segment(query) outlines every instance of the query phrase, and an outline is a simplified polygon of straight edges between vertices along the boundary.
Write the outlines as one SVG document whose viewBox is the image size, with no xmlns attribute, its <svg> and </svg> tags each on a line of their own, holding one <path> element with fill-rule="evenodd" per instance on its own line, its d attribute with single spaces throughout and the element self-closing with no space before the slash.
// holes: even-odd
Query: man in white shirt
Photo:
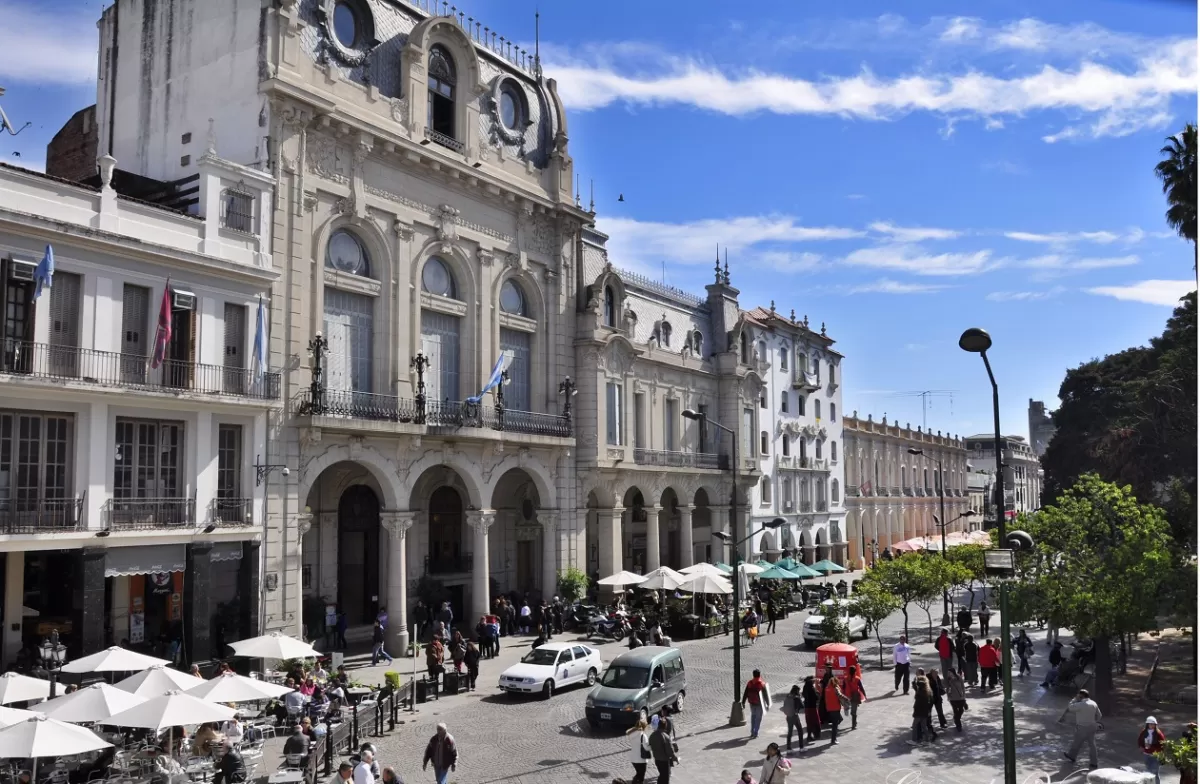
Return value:
<svg viewBox="0 0 1200 784">
<path fill-rule="evenodd" d="M 374 784 L 375 780 L 372 771 L 373 754 L 370 750 L 361 752 L 359 764 L 355 768 L 353 774 L 353 784 Z"/>
<path fill-rule="evenodd" d="M 1064 723 L 1068 714 L 1072 714 L 1075 719 L 1075 733 L 1070 749 L 1063 755 L 1073 763 L 1084 743 L 1088 745 L 1090 767 L 1094 769 L 1098 767 L 1098 755 L 1095 734 L 1102 726 L 1100 722 L 1102 714 L 1096 703 L 1091 700 L 1087 690 L 1080 690 L 1075 698 L 1069 703 L 1058 721 Z"/>
<path fill-rule="evenodd" d="M 899 642 L 893 648 L 894 668 L 894 690 L 899 689 L 903 682 L 903 694 L 908 695 L 910 686 L 911 647 L 907 643 L 907 637 L 901 634 Z"/>
</svg>

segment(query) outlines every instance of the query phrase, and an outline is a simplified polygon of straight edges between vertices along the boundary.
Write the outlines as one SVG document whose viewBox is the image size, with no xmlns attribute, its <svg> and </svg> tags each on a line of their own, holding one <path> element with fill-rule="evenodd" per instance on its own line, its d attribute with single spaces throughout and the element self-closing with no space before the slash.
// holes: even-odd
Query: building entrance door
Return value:
<svg viewBox="0 0 1200 784">
<path fill-rule="evenodd" d="M 338 513 L 338 605 L 346 613 L 349 625 L 372 624 L 379 610 L 379 531 L 380 527 L 379 502 L 374 492 L 366 486 L 358 485 L 346 489 L 339 502 Z"/>
</svg>

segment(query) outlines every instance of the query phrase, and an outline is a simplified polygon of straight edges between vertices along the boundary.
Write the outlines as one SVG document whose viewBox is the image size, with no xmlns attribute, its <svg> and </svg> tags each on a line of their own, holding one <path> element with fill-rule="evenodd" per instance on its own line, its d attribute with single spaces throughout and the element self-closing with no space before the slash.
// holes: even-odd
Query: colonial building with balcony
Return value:
<svg viewBox="0 0 1200 784">
<path fill-rule="evenodd" d="M 886 415 L 877 423 L 870 414 L 864 421 L 854 412 L 842 420 L 846 466 L 846 503 L 850 562 L 856 566 L 871 562 L 879 553 L 902 541 L 919 537 L 940 538 L 941 505 L 944 499 L 946 533 L 974 531 L 970 518 L 961 515 L 970 508 L 966 444 L 961 438 L 888 422 Z"/>
<path fill-rule="evenodd" d="M 582 231 L 575 339 L 578 396 L 574 405 L 579 424 L 577 467 L 586 528 L 578 546 L 587 550 L 580 559 L 592 576 L 604 576 L 623 569 L 643 573 L 663 565 L 679 569 L 698 561 L 731 559 L 713 533 L 730 530 L 732 476 L 737 475 L 737 508 L 743 532 L 750 521 L 749 489 L 757 483 L 759 408 L 760 378 L 740 348 L 746 327 L 726 265 L 701 297 L 613 267 L 608 261 L 605 235 L 588 226 Z M 733 437 L 716 425 L 733 430 Z"/>
<path fill-rule="evenodd" d="M 1002 462 L 1004 469 L 1004 493 L 1007 519 L 1012 520 L 1018 514 L 1031 512 L 1040 508 L 1044 475 L 1039 458 L 1033 446 L 1022 436 L 1010 435 L 1001 438 Z M 978 434 L 967 437 L 966 446 L 968 457 L 974 470 L 986 476 L 989 490 L 987 516 L 988 526 L 996 525 L 995 502 L 995 440 L 993 434 Z"/>
<path fill-rule="evenodd" d="M 0 289 L 6 302 L 0 337 L 0 573 L 4 587 L 2 660 L 6 666 L 56 628 L 75 655 L 122 642 L 190 662 L 220 654 L 220 640 L 256 633 L 260 601 L 259 568 L 266 499 L 254 464 L 265 453 L 269 418 L 281 408 L 280 375 L 254 360 L 259 314 L 271 311 L 270 289 L 278 277 L 268 251 L 273 177 L 219 158 L 210 149 L 198 158 L 188 182 L 172 184 L 130 177 L 106 154 L 88 183 L 75 183 L 0 164 Z M 172 209 L 129 194 L 156 195 Z"/>
<path fill-rule="evenodd" d="M 759 413 L 758 450 L 760 480 L 751 490 L 752 526 L 760 528 L 760 524 L 780 517 L 788 522 L 777 530 L 766 530 L 752 540 L 756 556 L 774 561 L 787 552 L 810 564 L 826 558 L 845 562 L 846 537 L 844 531 L 842 437 L 839 413 L 842 400 L 841 389 L 842 355 L 832 348 L 834 342 L 822 324 L 819 330 L 810 328 L 807 315 L 797 320 L 794 309 L 788 317 L 776 312 L 774 302 L 769 309 L 757 308 L 744 314 L 752 363 L 764 383 L 757 404 Z"/>
</svg>

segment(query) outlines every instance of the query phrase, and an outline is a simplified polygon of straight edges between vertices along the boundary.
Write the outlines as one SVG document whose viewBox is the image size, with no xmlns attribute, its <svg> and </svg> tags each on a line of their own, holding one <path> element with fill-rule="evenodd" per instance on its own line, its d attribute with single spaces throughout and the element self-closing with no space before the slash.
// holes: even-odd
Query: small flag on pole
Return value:
<svg viewBox="0 0 1200 784">
<path fill-rule="evenodd" d="M 161 303 L 150 366 L 153 369 L 157 369 L 165 361 L 169 344 L 172 336 L 172 291 L 169 277 L 165 285 Z"/>
<path fill-rule="evenodd" d="M 478 395 L 467 399 L 471 403 L 479 403 L 485 394 L 501 384 L 504 372 L 510 363 L 512 358 L 510 352 L 502 352 L 495 364 L 487 382 Z"/>
<path fill-rule="evenodd" d="M 41 295 L 44 289 L 52 288 L 52 279 L 55 268 L 54 254 L 51 246 L 47 245 L 43 258 L 35 269 L 34 277 L 35 283 L 34 300 L 36 301 Z"/>
<path fill-rule="evenodd" d="M 257 319 L 254 349 L 254 378 L 256 382 L 261 382 L 267 368 L 267 350 L 266 317 L 264 300 L 260 297 L 258 302 Z"/>
</svg>

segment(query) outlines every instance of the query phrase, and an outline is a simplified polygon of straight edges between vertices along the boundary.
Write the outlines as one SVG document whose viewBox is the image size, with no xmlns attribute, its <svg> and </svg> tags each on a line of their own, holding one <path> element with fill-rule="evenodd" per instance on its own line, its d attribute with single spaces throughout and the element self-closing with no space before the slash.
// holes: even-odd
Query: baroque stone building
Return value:
<svg viewBox="0 0 1200 784">
<path fill-rule="evenodd" d="M 863 421 L 856 411 L 843 419 L 846 471 L 847 521 L 849 537 L 849 561 L 855 565 L 869 563 L 875 554 L 901 541 L 917 537 L 939 537 L 941 532 L 933 516 L 940 516 L 941 492 L 944 488 L 947 533 L 973 531 L 970 520 L 960 516 L 969 509 L 967 450 L 966 443 L 960 438 L 888 422 L 886 416 L 876 423 L 870 415 Z M 911 454 L 909 450 L 921 450 L 922 454 Z M 941 460 L 941 476 L 937 468 Z"/>
</svg>

